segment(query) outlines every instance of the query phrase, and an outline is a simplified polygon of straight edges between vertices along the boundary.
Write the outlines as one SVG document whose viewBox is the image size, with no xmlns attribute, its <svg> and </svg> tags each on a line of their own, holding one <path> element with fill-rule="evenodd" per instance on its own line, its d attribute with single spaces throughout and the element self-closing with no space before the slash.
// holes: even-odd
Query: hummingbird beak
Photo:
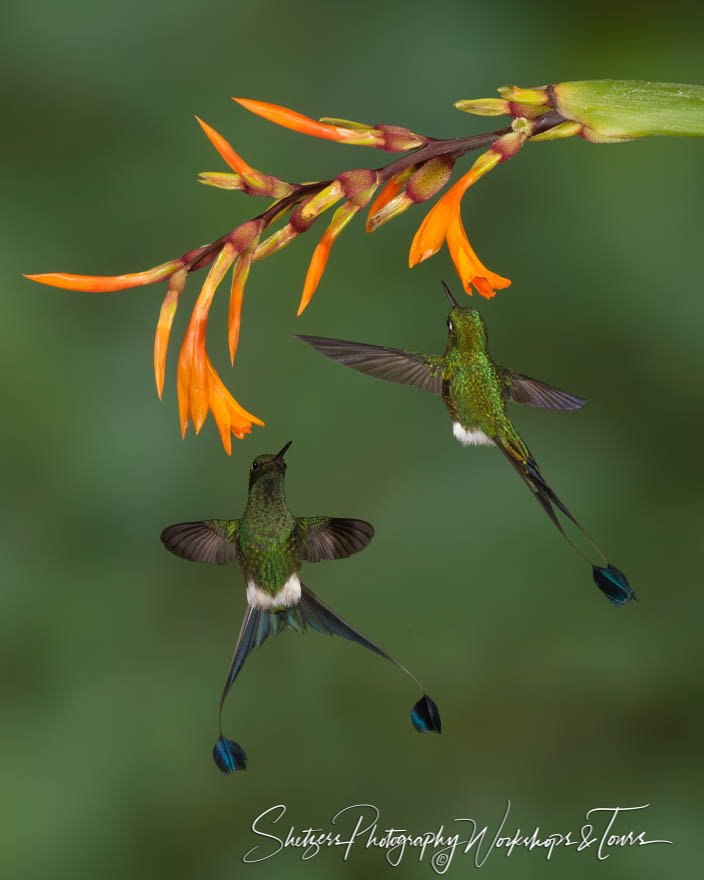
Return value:
<svg viewBox="0 0 704 880">
<path fill-rule="evenodd" d="M 275 457 L 275 460 L 282 460 L 286 452 L 292 443 L 294 441 L 289 441 L 277 454 Z"/>
<path fill-rule="evenodd" d="M 458 307 L 458 304 L 454 298 L 454 297 L 445 281 L 444 280 L 441 282 L 450 303 L 452 307 Z"/>
</svg>

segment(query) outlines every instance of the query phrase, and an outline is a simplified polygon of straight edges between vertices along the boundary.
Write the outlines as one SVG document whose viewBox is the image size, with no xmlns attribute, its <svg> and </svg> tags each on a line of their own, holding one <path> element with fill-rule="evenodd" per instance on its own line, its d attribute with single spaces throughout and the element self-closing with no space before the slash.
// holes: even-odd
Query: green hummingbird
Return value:
<svg viewBox="0 0 704 880">
<path fill-rule="evenodd" d="M 270 636 L 277 636 L 287 625 L 301 633 L 309 626 L 318 632 L 341 636 L 365 647 L 395 664 L 414 680 L 424 694 L 411 711 L 412 724 L 418 732 L 441 732 L 441 722 L 437 707 L 416 678 L 400 663 L 345 622 L 300 582 L 300 571 L 303 563 L 349 557 L 366 547 L 374 535 L 374 528 L 364 520 L 323 516 L 297 517 L 288 510 L 284 482 L 286 467 L 284 457 L 291 441 L 277 453 L 257 456 L 251 465 L 247 503 L 240 519 L 215 519 L 171 525 L 162 531 L 161 540 L 169 551 L 188 560 L 221 564 L 238 562 L 246 583 L 247 607 L 221 697 L 219 711 L 219 735 L 212 753 L 216 764 L 224 774 L 246 769 L 247 757 L 241 746 L 222 735 L 222 715 L 225 699 L 248 655 Z"/>
<path fill-rule="evenodd" d="M 594 581 L 612 604 L 619 606 L 636 597 L 624 574 L 609 562 L 594 541 L 547 484 L 531 452 L 515 428 L 507 411 L 508 402 L 530 405 L 550 410 L 574 410 L 584 406 L 585 400 L 558 388 L 497 365 L 489 353 L 486 327 L 478 310 L 459 306 L 446 284 L 442 282 L 451 306 L 447 322 L 448 340 L 444 355 L 433 355 L 334 339 L 303 335 L 297 337 L 333 361 L 379 379 L 415 386 L 441 397 L 450 414 L 454 437 L 464 445 L 492 445 L 498 448 L 532 491 L 536 499 L 563 536 L 591 566 Z M 603 561 L 604 565 L 594 565 L 564 532 L 555 507 L 584 533 Z"/>
</svg>

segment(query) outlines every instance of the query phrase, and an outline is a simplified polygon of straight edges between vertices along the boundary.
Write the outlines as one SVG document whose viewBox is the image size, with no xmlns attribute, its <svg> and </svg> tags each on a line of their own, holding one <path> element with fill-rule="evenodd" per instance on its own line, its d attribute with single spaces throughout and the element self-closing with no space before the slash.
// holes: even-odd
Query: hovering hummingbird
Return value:
<svg viewBox="0 0 704 880">
<path fill-rule="evenodd" d="M 284 458 L 290 441 L 276 454 L 259 455 L 251 464 L 247 505 L 241 518 L 229 520 L 215 519 L 171 525 L 162 531 L 161 540 L 169 551 L 188 560 L 221 564 L 238 561 L 246 582 L 247 607 L 220 701 L 219 714 L 219 735 L 212 753 L 216 764 L 224 774 L 246 769 L 247 759 L 244 750 L 235 742 L 224 737 L 222 731 L 222 715 L 225 699 L 248 655 L 271 635 L 276 637 L 287 625 L 302 633 L 308 625 L 318 632 L 341 636 L 357 643 L 391 661 L 413 679 L 424 694 L 411 711 L 412 724 L 418 732 L 441 732 L 441 723 L 437 707 L 416 678 L 400 663 L 345 622 L 300 582 L 301 563 L 348 557 L 366 547 L 374 535 L 373 526 L 362 520 L 322 516 L 297 518 L 290 512 L 285 497 L 284 480 L 286 469 Z"/>
<path fill-rule="evenodd" d="M 507 402 L 526 404 L 550 410 L 573 410 L 581 408 L 587 401 L 565 391 L 495 364 L 488 350 L 486 326 L 478 311 L 458 305 L 446 284 L 442 282 L 451 305 L 447 322 L 448 340 L 444 355 L 430 355 L 404 350 L 299 334 L 300 339 L 333 361 L 379 379 L 416 386 L 429 393 L 441 396 L 451 416 L 454 435 L 462 445 L 494 445 L 500 450 L 531 490 L 535 497 L 562 535 L 592 567 L 594 581 L 613 605 L 622 605 L 636 597 L 624 574 L 609 562 L 594 541 L 547 484 L 532 454 L 514 427 L 507 411 Z M 601 557 L 604 565 L 594 565 L 565 533 L 556 513 L 555 507 L 582 531 Z"/>
</svg>

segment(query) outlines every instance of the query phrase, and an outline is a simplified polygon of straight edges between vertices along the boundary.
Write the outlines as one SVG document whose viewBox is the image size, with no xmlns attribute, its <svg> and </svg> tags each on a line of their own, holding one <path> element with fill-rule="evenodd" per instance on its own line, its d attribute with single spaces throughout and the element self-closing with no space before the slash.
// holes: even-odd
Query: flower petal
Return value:
<svg viewBox="0 0 704 880">
<path fill-rule="evenodd" d="M 209 381 L 209 405 L 220 434 L 223 445 L 227 454 L 231 456 L 231 422 L 229 409 L 226 402 L 217 385 L 214 381 Z"/>
<path fill-rule="evenodd" d="M 376 146 L 384 141 L 383 133 L 370 129 L 350 128 L 323 123 L 279 105 L 243 98 L 232 98 L 238 103 L 251 112 L 279 125 L 301 133 L 339 142 L 361 145 Z"/>
<path fill-rule="evenodd" d="M 472 283 L 479 293 L 486 298 L 492 298 L 495 294 L 495 289 L 503 289 L 511 284 L 510 280 L 499 275 L 486 268 L 481 262 L 472 248 L 467 238 L 461 219 L 459 206 L 448 227 L 447 236 L 447 243 L 454 265 L 466 292 L 470 295 Z"/>
<path fill-rule="evenodd" d="M 236 416 L 263 427 L 265 423 L 255 416 L 244 409 L 234 398 L 224 384 L 208 358 L 208 368 L 210 379 L 217 384 L 219 390 L 222 394 L 230 410 L 231 417 Z"/>
</svg>

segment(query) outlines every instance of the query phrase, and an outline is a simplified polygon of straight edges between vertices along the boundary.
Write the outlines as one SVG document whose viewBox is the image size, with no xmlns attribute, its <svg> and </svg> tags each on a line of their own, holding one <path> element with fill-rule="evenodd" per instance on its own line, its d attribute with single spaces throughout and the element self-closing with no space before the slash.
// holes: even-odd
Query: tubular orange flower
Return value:
<svg viewBox="0 0 704 880">
<path fill-rule="evenodd" d="M 179 412 L 179 416 L 182 438 L 185 438 L 188 424 L 189 408 L 190 380 L 194 338 L 193 334 L 187 333 L 183 339 L 179 355 L 177 370 L 177 392 Z"/>
<path fill-rule="evenodd" d="M 209 383 L 209 405 L 218 428 L 224 448 L 229 456 L 231 452 L 231 445 L 230 432 L 234 434 L 238 439 L 242 439 L 246 433 L 250 433 L 252 424 L 264 426 L 262 421 L 241 407 L 224 385 L 206 354 Z"/>
<path fill-rule="evenodd" d="M 457 272 L 467 293 L 471 296 L 471 287 L 472 283 L 482 296 L 488 299 L 494 297 L 496 289 L 504 289 L 511 284 L 510 280 L 488 270 L 480 261 L 471 247 L 462 223 L 459 206 L 449 224 L 447 234 L 447 245 Z"/>
<path fill-rule="evenodd" d="M 384 142 L 384 134 L 371 128 L 349 128 L 320 122 L 304 115 L 278 105 L 260 101 L 232 97 L 235 101 L 249 111 L 283 127 L 305 134 L 321 138 L 348 144 L 376 146 Z"/>
<path fill-rule="evenodd" d="M 297 312 L 297 316 L 300 316 L 309 303 L 318 285 L 323 273 L 335 236 L 332 232 L 330 227 L 328 227 L 322 237 L 315 249 L 308 267 L 303 290 L 299 306 Z"/>
<path fill-rule="evenodd" d="M 89 276 L 61 273 L 25 274 L 24 277 L 39 283 L 59 288 L 88 292 L 111 292 L 134 287 L 146 285 L 166 279 L 182 268 L 184 264 L 182 260 L 176 260 L 165 263 L 143 272 L 113 276 Z"/>
<path fill-rule="evenodd" d="M 323 235 L 314 252 L 307 273 L 301 299 L 296 316 L 301 315 L 309 303 L 317 287 L 324 270 L 332 245 L 337 237 L 356 213 L 361 209 L 350 202 L 345 202 L 334 214 L 333 219 Z"/>
<path fill-rule="evenodd" d="M 209 411 L 212 411 L 225 449 L 230 454 L 231 450 L 230 431 L 240 438 L 251 430 L 252 423 L 263 424 L 260 420 L 242 408 L 227 391 L 211 363 L 206 350 L 206 332 L 208 315 L 216 289 L 235 260 L 239 263 L 235 277 L 243 284 L 254 252 L 258 243 L 261 226 L 260 221 L 248 221 L 231 234 L 220 250 L 205 280 L 193 310 L 180 351 L 177 373 L 178 398 L 182 437 L 186 433 L 189 416 L 192 420 L 196 434 L 200 431 Z M 244 252 L 238 257 L 238 248 L 245 248 Z"/>
<path fill-rule="evenodd" d="M 241 314 L 244 290 L 258 241 L 243 254 L 239 257 L 234 268 L 228 314 L 228 340 L 231 362 L 233 365 L 238 343 L 241 320 Z"/>
<path fill-rule="evenodd" d="M 232 170 L 243 176 L 254 171 L 235 151 L 226 139 L 215 130 L 196 115 L 195 117 L 201 127 L 219 154 Z"/>
<path fill-rule="evenodd" d="M 448 227 L 467 189 L 483 175 L 501 161 L 501 154 L 490 150 L 478 158 L 470 170 L 464 175 L 444 194 L 427 214 L 414 236 L 409 255 L 409 264 L 410 268 L 434 255 L 441 247 L 446 237 Z"/>
<path fill-rule="evenodd" d="M 225 162 L 238 174 L 234 175 L 202 173 L 198 176 L 201 182 L 221 188 L 232 189 L 242 189 L 250 195 L 265 196 L 276 198 L 281 198 L 293 192 L 293 186 L 273 176 L 264 174 L 248 165 L 236 152 L 225 138 L 197 116 L 196 119 L 211 142 Z"/>
<path fill-rule="evenodd" d="M 187 277 L 187 272 L 181 269 L 172 276 L 164 299 L 161 308 L 155 335 L 154 356 L 155 379 L 159 398 L 161 401 L 165 372 L 165 362 L 171 329 L 178 303 L 178 299 L 184 288 Z"/>
<path fill-rule="evenodd" d="M 217 287 L 236 257 L 236 250 L 229 241 L 221 249 L 206 278 L 193 310 L 183 342 L 179 359 L 178 372 L 179 403 L 181 411 L 182 434 L 186 430 L 188 414 L 192 417 L 195 431 L 199 433 L 209 408 L 207 358 L 205 347 L 205 339 L 208 313 Z M 187 407 L 184 420 L 183 408 L 187 399 Z"/>
</svg>

